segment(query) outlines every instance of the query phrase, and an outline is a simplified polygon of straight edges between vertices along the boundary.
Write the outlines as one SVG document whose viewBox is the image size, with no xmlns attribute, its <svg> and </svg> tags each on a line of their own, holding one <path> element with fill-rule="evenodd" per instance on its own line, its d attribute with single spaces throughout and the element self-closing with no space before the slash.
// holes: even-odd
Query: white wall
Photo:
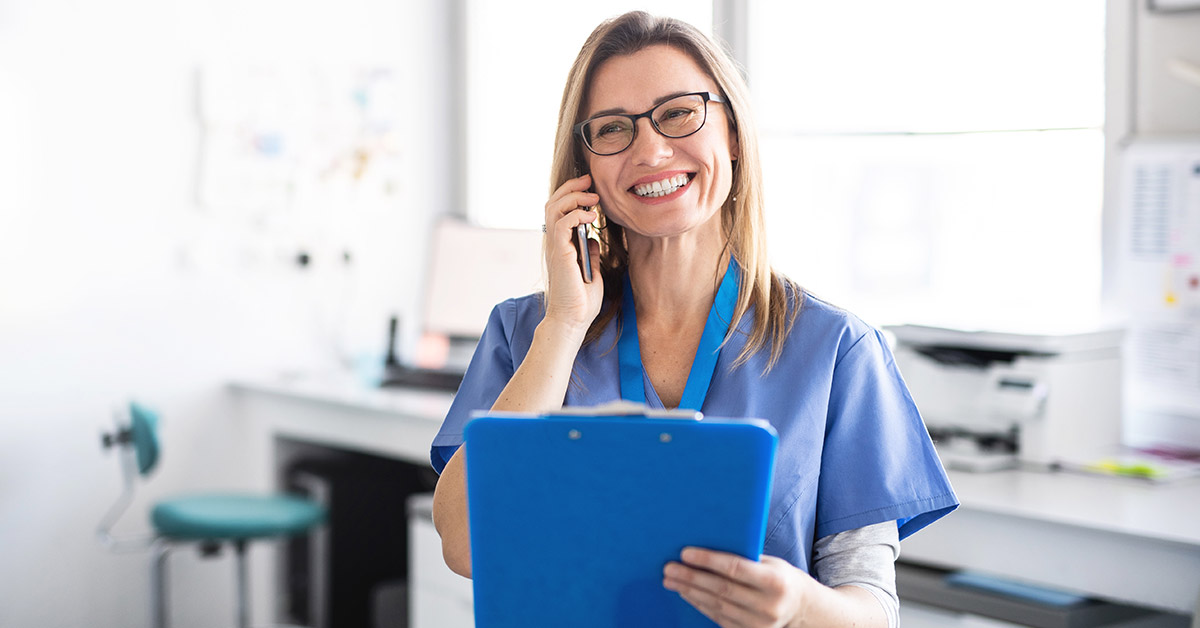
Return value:
<svg viewBox="0 0 1200 628">
<path fill-rule="evenodd" d="M 148 554 L 111 555 L 95 540 L 94 527 L 120 489 L 114 456 L 100 452 L 98 434 L 111 426 L 111 408 L 133 397 L 163 412 L 164 461 L 118 530 L 128 533 L 146 531 L 146 506 L 154 496 L 187 490 L 243 486 L 248 453 L 223 386 L 229 379 L 328 366 L 355 353 L 383 350 L 387 315 L 395 310 L 412 322 L 422 282 L 425 234 L 437 214 L 460 211 L 452 182 L 458 145 L 450 92 L 455 38 L 449 3 L 396 0 L 295 1 L 187 0 L 114 0 L 98 3 L 63 0 L 11 0 L 0 4 L 0 549 L 0 627 L 148 626 Z M 329 208 L 347 219 L 355 262 L 349 269 L 333 264 L 302 227 L 268 232 L 241 213 L 199 207 L 196 201 L 199 130 L 196 71 L 217 62 L 278 64 L 335 63 L 391 66 L 402 72 L 418 122 L 405 129 L 406 167 L 394 205 L 371 211 Z M 201 562 L 185 551 L 173 566 L 176 626 L 227 625 L 232 619 L 232 572 L 229 562 Z M 286 260 L 294 247 L 315 247 L 313 266 L 303 272 Z M 257 608 L 256 619 L 266 620 L 268 609 Z"/>
</svg>

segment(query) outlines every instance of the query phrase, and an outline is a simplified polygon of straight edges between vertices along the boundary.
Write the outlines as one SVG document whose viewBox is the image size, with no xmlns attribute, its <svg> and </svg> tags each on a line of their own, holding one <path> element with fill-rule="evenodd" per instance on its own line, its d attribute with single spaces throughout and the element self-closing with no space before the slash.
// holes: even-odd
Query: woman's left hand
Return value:
<svg viewBox="0 0 1200 628">
<path fill-rule="evenodd" d="M 690 547 L 683 550 L 680 562 L 670 562 L 664 568 L 664 587 L 677 592 L 691 605 L 724 628 L 782 628 L 796 623 L 802 614 L 809 591 L 815 586 L 820 586 L 811 576 L 782 559 L 764 555 L 759 563 L 733 554 Z"/>
</svg>

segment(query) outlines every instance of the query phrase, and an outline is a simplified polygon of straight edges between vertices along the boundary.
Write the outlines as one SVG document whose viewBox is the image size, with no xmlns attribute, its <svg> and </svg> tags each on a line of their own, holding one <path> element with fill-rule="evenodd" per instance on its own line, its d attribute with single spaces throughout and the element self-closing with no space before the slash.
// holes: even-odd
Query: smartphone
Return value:
<svg viewBox="0 0 1200 628">
<path fill-rule="evenodd" d="M 591 283 L 593 278 L 590 260 L 590 250 L 588 244 L 587 229 L 587 225 L 580 225 L 576 227 L 576 245 L 579 250 L 579 257 L 584 283 Z"/>
<path fill-rule="evenodd" d="M 575 243 L 579 253 L 578 257 L 581 268 L 582 275 L 584 283 L 591 283 L 593 279 L 591 264 L 587 225 L 578 225 L 575 230 Z M 578 167 L 575 172 L 576 176 L 581 176 Z M 591 192 L 593 188 L 589 186 L 588 191 Z"/>
</svg>

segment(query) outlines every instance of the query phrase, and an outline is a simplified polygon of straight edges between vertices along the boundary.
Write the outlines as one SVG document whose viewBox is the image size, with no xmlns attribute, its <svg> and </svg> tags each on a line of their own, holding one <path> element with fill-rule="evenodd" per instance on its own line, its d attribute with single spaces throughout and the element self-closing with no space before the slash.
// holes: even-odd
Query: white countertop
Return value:
<svg viewBox="0 0 1200 628">
<path fill-rule="evenodd" d="M 1058 472 L 1008 470 L 988 473 L 953 471 L 949 473 L 952 484 L 964 508 L 998 514 L 1058 523 L 1200 546 L 1200 478 L 1182 479 L 1171 483 L 1155 484 L 1145 480 L 1062 471 Z"/>
<path fill-rule="evenodd" d="M 369 410 L 431 420 L 440 425 L 448 411 L 454 394 L 443 391 L 403 387 L 380 388 L 367 385 L 360 379 L 347 372 L 329 372 L 300 375 L 285 375 L 274 378 L 238 381 L 232 382 L 229 386 L 236 391 L 263 393 L 296 399 L 337 405 L 356 410 Z"/>
<path fill-rule="evenodd" d="M 453 400 L 452 393 L 411 388 L 379 388 L 369 385 L 347 373 L 324 373 L 318 374 L 237 381 L 230 384 L 230 389 L 240 398 L 250 424 L 268 441 L 276 436 L 392 457 L 416 464 L 429 464 L 430 446 Z"/>
</svg>

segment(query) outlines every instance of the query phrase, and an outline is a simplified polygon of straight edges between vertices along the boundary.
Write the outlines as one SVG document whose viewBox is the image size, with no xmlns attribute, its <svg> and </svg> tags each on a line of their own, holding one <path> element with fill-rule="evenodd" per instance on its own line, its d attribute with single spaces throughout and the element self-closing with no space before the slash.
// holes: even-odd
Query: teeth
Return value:
<svg viewBox="0 0 1200 628">
<path fill-rule="evenodd" d="M 650 198 L 664 196 L 674 192 L 688 182 L 688 176 L 685 174 L 680 174 L 669 178 L 642 185 L 636 186 L 634 191 L 637 195 Z"/>
</svg>

